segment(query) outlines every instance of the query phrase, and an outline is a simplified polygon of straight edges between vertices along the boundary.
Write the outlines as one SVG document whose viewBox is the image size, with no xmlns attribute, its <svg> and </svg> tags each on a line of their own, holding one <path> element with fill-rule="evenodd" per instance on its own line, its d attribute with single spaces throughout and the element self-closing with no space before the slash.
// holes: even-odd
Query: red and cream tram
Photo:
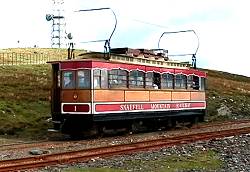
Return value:
<svg viewBox="0 0 250 172">
<path fill-rule="evenodd" d="M 187 121 L 192 122 L 203 121 L 206 107 L 205 94 L 205 84 L 206 72 L 191 68 L 189 63 L 169 60 L 167 56 L 163 53 L 151 50 L 122 48 L 116 49 L 112 49 L 108 59 L 104 58 L 104 54 L 95 52 L 82 54 L 80 59 L 67 60 L 51 62 L 52 68 L 53 80 L 51 96 L 51 104 L 52 120 L 54 123 L 54 129 L 59 130 L 65 133 L 73 134 L 95 129 L 121 128 L 142 125 L 153 127 L 160 125 L 174 125 L 176 121 Z"/>
</svg>

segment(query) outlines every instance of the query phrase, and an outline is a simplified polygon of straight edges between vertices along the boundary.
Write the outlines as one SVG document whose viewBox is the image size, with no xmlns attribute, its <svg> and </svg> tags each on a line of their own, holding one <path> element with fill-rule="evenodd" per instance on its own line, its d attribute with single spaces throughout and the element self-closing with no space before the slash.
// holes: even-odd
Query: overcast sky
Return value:
<svg viewBox="0 0 250 172">
<path fill-rule="evenodd" d="M 109 38 L 114 26 L 115 21 L 112 11 L 108 10 L 102 11 L 76 13 L 75 10 L 106 7 L 110 7 L 116 14 L 118 23 L 117 28 L 111 40 L 111 47 L 152 48 L 158 48 L 157 44 L 160 37 L 163 32 L 184 30 L 195 30 L 199 38 L 199 48 L 197 54 L 197 63 L 199 67 L 213 69 L 250 76 L 250 60 L 249 53 L 250 27 L 248 18 L 250 15 L 249 4 L 247 0 L 161 0 L 75 0 L 64 0 L 65 8 L 66 29 L 68 33 L 71 32 L 77 47 L 84 49 L 95 49 L 103 52 L 103 43 L 82 43 L 82 42 Z M 32 47 L 36 45 L 40 47 L 50 47 L 50 42 L 52 23 L 45 20 L 45 14 L 53 13 L 52 7 L 52 0 L 1 0 L 0 9 L 0 18 L 1 22 L 0 33 L 0 48 L 23 47 Z M 181 53 L 194 53 L 197 47 L 197 37 L 192 33 L 166 35 L 161 39 L 160 48 L 164 48 L 168 49 L 170 54 Z M 191 61 L 191 56 L 186 58 Z"/>
</svg>

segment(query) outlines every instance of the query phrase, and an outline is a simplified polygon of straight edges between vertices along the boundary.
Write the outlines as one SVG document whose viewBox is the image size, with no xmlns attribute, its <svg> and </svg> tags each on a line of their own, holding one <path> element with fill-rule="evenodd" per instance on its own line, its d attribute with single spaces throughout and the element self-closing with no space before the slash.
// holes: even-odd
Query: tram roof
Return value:
<svg viewBox="0 0 250 172">
<path fill-rule="evenodd" d="M 85 59 L 86 60 L 72 60 L 62 61 L 52 62 L 52 64 L 55 63 L 59 63 L 60 70 L 70 70 L 89 69 L 105 69 L 109 70 L 116 69 L 120 69 L 128 71 L 137 70 L 147 73 L 149 72 L 166 73 L 178 75 L 177 74 L 189 75 L 193 75 L 201 77 L 206 77 L 206 73 L 202 71 L 196 69 L 190 68 L 180 69 L 182 68 L 167 68 L 150 66 L 133 64 L 119 63 L 105 61 L 101 61 Z"/>
<path fill-rule="evenodd" d="M 53 61 L 47 63 L 58 64 L 59 64 L 60 70 L 68 70 L 89 69 L 105 69 L 109 70 L 114 69 L 120 69 L 128 71 L 137 70 L 144 72 L 148 72 L 167 73 L 174 74 L 195 75 L 201 77 L 206 77 L 206 73 L 202 71 L 195 69 L 191 68 L 190 65 L 186 65 L 186 63 L 183 63 L 174 61 L 167 61 L 164 63 L 174 64 L 172 65 L 158 65 L 155 61 L 155 64 L 149 63 L 148 64 L 146 60 L 149 60 L 151 62 L 153 61 L 148 59 L 140 59 L 142 60 L 140 61 L 145 60 L 145 62 L 146 63 L 140 63 L 131 61 L 132 56 L 112 54 L 109 60 L 105 60 L 105 59 L 99 57 L 101 56 L 103 57 L 103 53 L 87 53 L 80 55 L 84 58 L 80 59 L 73 59 L 69 60 Z M 178 67 L 178 64 L 182 64 L 180 65 Z M 137 59 L 139 58 L 134 58 Z"/>
</svg>

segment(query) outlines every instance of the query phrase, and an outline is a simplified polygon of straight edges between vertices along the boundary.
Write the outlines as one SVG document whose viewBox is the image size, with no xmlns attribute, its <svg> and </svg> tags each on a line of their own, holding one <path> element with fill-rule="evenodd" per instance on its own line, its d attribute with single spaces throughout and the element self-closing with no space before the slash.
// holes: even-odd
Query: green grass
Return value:
<svg viewBox="0 0 250 172">
<path fill-rule="evenodd" d="M 226 73 L 227 72 L 214 71 L 210 70 L 208 71 L 207 86 L 207 101 L 208 105 L 207 110 L 207 117 L 208 121 L 216 121 L 220 120 L 235 119 L 250 118 L 250 78 L 244 76 Z M 230 109 L 231 113 L 224 116 L 218 115 L 218 109 L 223 106 L 225 106 Z"/>
<path fill-rule="evenodd" d="M 126 170 L 115 169 L 109 168 L 69 168 L 71 169 L 63 170 L 63 172 L 126 172 Z"/>
<path fill-rule="evenodd" d="M 175 154 L 168 156 L 165 158 L 159 159 L 152 161 L 144 161 L 138 160 L 128 161 L 126 162 L 126 166 L 130 166 L 136 169 L 141 169 L 145 172 L 169 172 L 180 171 L 187 170 L 185 171 L 192 170 L 201 170 L 206 171 L 218 169 L 222 166 L 222 163 L 216 153 L 212 151 L 205 151 L 203 152 L 197 152 L 193 154 L 187 155 L 179 155 Z"/>
<path fill-rule="evenodd" d="M 13 135 L 17 137 L 34 138 L 46 136 L 46 132 L 49 125 L 46 120 L 50 117 L 50 105 L 49 101 L 50 85 L 50 65 L 23 65 L 21 66 L 8 66 L 0 67 L 0 130 L 0 134 L 5 135 Z"/>
<path fill-rule="evenodd" d="M 185 156 L 173 155 L 171 156 L 166 159 L 165 160 L 163 164 L 165 165 L 161 171 L 172 171 L 191 170 L 202 170 L 206 171 L 220 169 L 218 168 L 222 167 L 222 163 L 216 153 L 212 151 L 207 151 L 203 152 L 198 152 L 193 155 L 189 156 Z"/>
<path fill-rule="evenodd" d="M 6 100 L 20 100 L 29 101 L 44 100 L 44 101 L 48 100 L 49 96 L 49 92 L 50 86 L 49 87 L 50 77 L 50 66 L 46 64 L 47 65 L 30 65 L 10 66 L 6 66 L 0 67 L 0 77 L 1 81 L 0 86 L 0 98 Z"/>
<path fill-rule="evenodd" d="M 208 75 L 211 77 L 215 77 L 219 79 L 219 78 L 224 79 L 236 81 L 243 82 L 248 82 L 248 83 L 250 82 L 250 78 L 242 75 L 232 74 L 227 72 L 212 70 L 205 69 L 207 70 L 203 70 L 205 71 L 210 74 Z"/>
<path fill-rule="evenodd" d="M 212 151 L 198 151 L 200 152 L 195 152 L 191 154 L 184 155 L 174 154 L 170 155 L 166 155 L 156 159 L 157 160 L 137 160 L 137 159 L 130 161 L 132 160 L 127 160 L 123 162 L 121 167 L 113 168 L 78 168 L 70 168 L 62 171 L 67 172 L 111 172 L 115 171 L 117 172 L 121 172 L 129 170 L 133 171 L 154 172 L 165 172 L 188 171 L 195 171 L 199 170 L 206 171 L 212 171 L 218 169 L 220 169 L 223 165 L 222 161 L 219 158 L 216 152 Z"/>
</svg>

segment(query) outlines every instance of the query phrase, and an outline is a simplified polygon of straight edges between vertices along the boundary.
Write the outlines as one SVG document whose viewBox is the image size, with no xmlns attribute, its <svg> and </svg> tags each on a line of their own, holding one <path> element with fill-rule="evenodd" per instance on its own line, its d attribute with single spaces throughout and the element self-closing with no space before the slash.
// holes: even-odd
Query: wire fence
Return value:
<svg viewBox="0 0 250 172">
<path fill-rule="evenodd" d="M 54 54 L 35 53 L 34 54 L 28 53 L 18 53 L 12 52 L 10 53 L 0 53 L 0 65 L 16 65 L 33 64 L 44 64 L 49 61 L 62 60 L 66 58 L 65 55 L 61 54 L 54 55 Z"/>
</svg>

